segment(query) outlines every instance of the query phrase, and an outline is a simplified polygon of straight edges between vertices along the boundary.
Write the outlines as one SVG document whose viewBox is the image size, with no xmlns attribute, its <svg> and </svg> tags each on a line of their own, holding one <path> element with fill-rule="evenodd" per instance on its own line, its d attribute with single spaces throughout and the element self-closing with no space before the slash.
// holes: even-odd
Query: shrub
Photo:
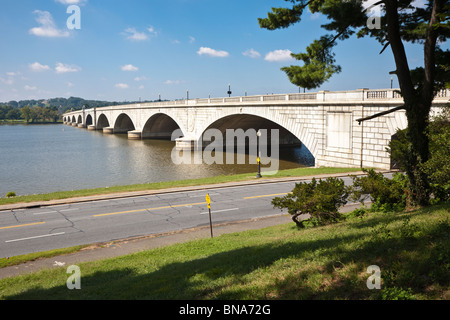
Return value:
<svg viewBox="0 0 450 320">
<path fill-rule="evenodd" d="M 439 116 L 435 117 L 433 122 L 430 125 L 429 133 L 430 145 L 430 158 L 423 165 L 423 169 L 428 177 L 430 185 L 430 190 L 433 196 L 432 203 L 444 202 L 450 199 L 450 161 L 449 163 L 450 155 L 450 113 L 449 108 L 446 108 L 444 112 Z"/>
<path fill-rule="evenodd" d="M 387 288 L 383 289 L 381 293 L 382 297 L 382 300 L 416 300 L 410 288 L 406 288 L 406 289 L 395 287 L 391 287 L 393 288 Z"/>
<path fill-rule="evenodd" d="M 318 182 L 314 177 L 310 183 L 298 183 L 290 194 L 283 197 L 277 197 L 272 200 L 272 204 L 276 207 L 282 209 L 286 208 L 291 215 L 293 220 L 299 228 L 305 228 L 304 221 L 312 222 L 313 225 L 322 225 L 328 223 L 336 222 L 340 220 L 341 216 L 339 212 L 339 208 L 347 203 L 347 199 L 349 194 L 349 189 L 344 184 L 343 180 L 331 177 Z M 310 219 L 300 220 L 302 215 L 310 215 Z"/>
<path fill-rule="evenodd" d="M 408 197 L 407 184 L 407 177 L 400 173 L 396 173 L 392 179 L 385 177 L 382 173 L 378 173 L 371 169 L 370 170 L 364 169 L 363 171 L 367 173 L 367 175 L 359 177 L 353 175 L 353 185 L 351 188 L 351 199 L 355 201 L 359 201 L 363 204 L 369 197 L 372 202 L 371 211 L 380 211 L 384 212 L 393 211 L 399 211 L 404 210 L 407 204 Z"/>
<path fill-rule="evenodd" d="M 6 198 L 9 198 L 16 197 L 16 193 L 11 191 L 12 192 L 8 192 L 6 195 Z"/>
<path fill-rule="evenodd" d="M 450 157 L 450 108 L 447 106 L 441 114 L 432 118 L 428 127 L 429 149 L 429 158 L 426 162 L 422 164 L 422 169 L 427 176 L 430 187 L 429 191 L 432 195 L 431 203 L 434 204 L 447 201 L 450 197 L 450 163 L 448 160 Z M 405 170 L 406 162 L 408 157 L 409 145 L 406 135 L 407 129 L 403 130 L 398 130 L 396 134 L 396 138 L 391 141 L 387 150 L 391 155 L 392 163 L 401 170 Z"/>
</svg>

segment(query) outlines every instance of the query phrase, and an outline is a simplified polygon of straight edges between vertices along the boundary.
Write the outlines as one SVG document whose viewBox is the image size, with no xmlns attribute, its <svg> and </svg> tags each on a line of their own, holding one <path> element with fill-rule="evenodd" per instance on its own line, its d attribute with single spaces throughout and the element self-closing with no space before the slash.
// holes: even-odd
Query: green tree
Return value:
<svg viewBox="0 0 450 320">
<path fill-rule="evenodd" d="M 19 110 L 17 109 L 11 108 L 6 115 L 6 119 L 11 120 L 19 120 L 21 116 L 21 114 Z"/>
<path fill-rule="evenodd" d="M 324 224 L 332 222 L 337 222 L 341 217 L 339 212 L 339 208 L 347 203 L 347 199 L 349 195 L 349 188 L 345 186 L 343 180 L 333 177 L 318 181 L 313 178 L 311 183 L 303 182 L 296 184 L 292 192 L 283 197 L 277 197 L 272 200 L 272 204 L 276 207 L 282 209 L 286 208 L 291 215 L 293 220 L 299 228 L 304 228 L 303 221 L 301 218 L 302 215 L 309 215 L 319 224 Z"/>
<path fill-rule="evenodd" d="M 381 53 L 390 46 L 397 69 L 391 73 L 397 76 L 404 104 L 401 108 L 405 110 L 408 121 L 408 149 L 406 167 L 413 199 L 418 205 L 428 205 L 430 196 L 428 178 L 422 166 L 429 158 L 429 142 L 427 130 L 432 101 L 436 92 L 448 83 L 449 75 L 448 63 L 450 55 L 448 50 L 444 51 L 439 48 L 438 42 L 445 42 L 450 33 L 449 11 L 450 7 L 448 0 L 428 0 L 424 8 L 415 6 L 412 0 L 382 0 L 375 3 L 376 7 L 380 9 L 379 26 L 368 23 L 372 18 L 365 6 L 369 1 L 362 0 L 284 0 L 290 4 L 289 8 L 273 8 L 266 18 L 259 19 L 260 27 L 271 30 L 286 28 L 301 21 L 301 17 L 307 8 L 313 13 L 320 13 L 328 17 L 328 23 L 322 26 L 328 33 L 308 46 L 305 53 L 293 54 L 293 57 L 302 62 L 301 66 L 292 66 L 283 68 L 292 83 L 298 86 L 311 89 L 319 87 L 333 75 L 341 71 L 341 67 L 337 65 L 332 50 L 338 40 L 344 40 L 354 35 L 358 37 L 370 36 L 379 41 L 382 47 Z M 422 68 L 411 70 L 408 63 L 404 42 L 423 44 L 424 64 Z M 358 119 L 363 122 L 368 119 Z"/>
<path fill-rule="evenodd" d="M 21 116 L 28 124 L 32 119 L 32 109 L 28 106 L 24 106 L 26 107 L 21 108 L 20 113 L 21 111 Z"/>
</svg>

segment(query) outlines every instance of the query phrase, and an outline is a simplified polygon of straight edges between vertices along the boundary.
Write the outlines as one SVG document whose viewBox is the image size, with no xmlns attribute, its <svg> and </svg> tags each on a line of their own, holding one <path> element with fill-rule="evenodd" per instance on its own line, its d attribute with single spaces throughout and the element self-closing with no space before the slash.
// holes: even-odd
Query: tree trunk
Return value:
<svg viewBox="0 0 450 320">
<path fill-rule="evenodd" d="M 301 214 L 302 216 L 302 212 L 298 212 L 292 215 L 292 219 L 296 224 L 299 229 L 305 228 L 304 224 L 303 226 L 303 221 L 298 219 Z"/>
<path fill-rule="evenodd" d="M 437 33 L 435 25 L 438 21 L 437 14 L 441 12 L 444 4 L 444 0 L 437 0 L 433 1 L 432 13 L 427 30 L 424 48 L 424 53 L 425 61 L 424 67 L 425 73 L 421 90 L 415 89 L 412 82 L 411 75 L 405 51 L 400 34 L 398 11 L 398 0 L 385 0 L 388 31 L 388 37 L 392 50 L 397 68 L 396 72 L 405 104 L 406 114 L 408 122 L 408 130 L 407 137 L 410 144 L 410 150 L 406 164 L 406 170 L 409 178 L 412 200 L 415 204 L 425 206 L 429 204 L 429 196 L 430 196 L 428 179 L 422 168 L 422 164 L 428 160 L 429 154 L 429 141 L 427 133 L 429 115 L 434 95 L 434 80 L 435 58 Z"/>
<path fill-rule="evenodd" d="M 411 195 L 411 199 L 414 204 L 421 206 L 428 206 L 430 195 L 428 177 L 424 171 L 422 165 L 424 163 L 428 160 L 429 154 L 429 141 L 427 133 L 429 112 L 430 107 L 419 102 L 413 105 L 410 105 L 406 112 L 408 123 L 407 137 L 410 144 L 410 148 L 406 162 L 406 170 L 409 180 Z"/>
</svg>

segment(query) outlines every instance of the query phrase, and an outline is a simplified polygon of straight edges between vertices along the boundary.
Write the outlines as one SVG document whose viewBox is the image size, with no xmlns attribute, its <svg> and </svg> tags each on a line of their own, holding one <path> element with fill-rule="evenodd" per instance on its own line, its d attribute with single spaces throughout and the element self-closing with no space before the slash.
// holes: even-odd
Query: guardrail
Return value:
<svg viewBox="0 0 450 320">
<path fill-rule="evenodd" d="M 362 89 L 350 91 L 321 91 L 314 93 L 276 94 L 251 96 L 230 97 L 218 98 L 210 98 L 183 100 L 165 101 L 159 101 L 148 103 L 124 105 L 120 105 L 108 107 L 98 108 L 98 110 L 106 110 L 114 108 L 146 108 L 172 106 L 185 106 L 218 105 L 242 103 L 286 102 L 293 101 L 318 102 L 339 102 L 372 101 L 390 101 L 394 100 L 402 101 L 402 97 L 398 89 L 378 89 L 376 90 Z M 436 95 L 436 100 L 444 102 L 450 100 L 450 89 L 445 89 L 439 91 Z"/>
</svg>

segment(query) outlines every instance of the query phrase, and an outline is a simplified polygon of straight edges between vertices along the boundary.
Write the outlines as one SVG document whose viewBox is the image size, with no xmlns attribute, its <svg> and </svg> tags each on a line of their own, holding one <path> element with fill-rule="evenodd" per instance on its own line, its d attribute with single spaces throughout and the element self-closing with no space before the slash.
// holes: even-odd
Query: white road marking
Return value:
<svg viewBox="0 0 450 320">
<path fill-rule="evenodd" d="M 52 234 L 38 236 L 26 238 L 17 239 L 5 241 L 5 243 L 17 242 L 22 241 L 31 240 L 40 238 L 56 236 L 63 235 L 66 233 L 64 232 L 60 233 Z"/>
<path fill-rule="evenodd" d="M 59 210 L 59 212 L 63 212 L 76 211 L 81 209 L 78 208 L 73 208 L 75 209 L 71 209 Z"/>
<path fill-rule="evenodd" d="M 232 209 L 216 210 L 211 212 L 211 214 L 220 213 L 220 212 L 235 211 L 240 209 L 238 208 L 234 208 Z M 209 212 L 201 212 L 203 213 L 199 213 L 202 215 L 209 214 Z"/>
<path fill-rule="evenodd" d="M 56 211 L 49 211 L 45 212 L 41 212 L 32 214 L 36 216 L 38 215 L 42 215 L 47 214 L 59 213 Z"/>
</svg>

